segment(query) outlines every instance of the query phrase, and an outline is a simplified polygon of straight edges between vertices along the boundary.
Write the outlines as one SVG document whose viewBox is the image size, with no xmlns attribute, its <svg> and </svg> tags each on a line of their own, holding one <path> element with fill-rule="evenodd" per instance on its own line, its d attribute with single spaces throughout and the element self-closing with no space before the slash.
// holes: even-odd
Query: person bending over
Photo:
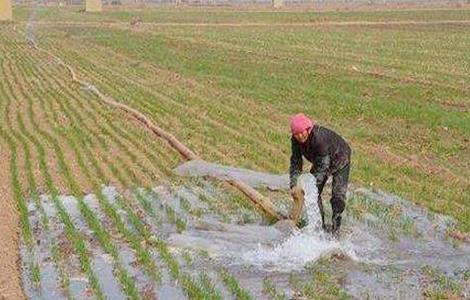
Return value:
<svg viewBox="0 0 470 300">
<path fill-rule="evenodd" d="M 291 118 L 290 126 L 292 135 L 291 140 L 291 147 L 292 151 L 290 159 L 290 166 L 289 170 L 290 178 L 290 190 L 294 200 L 294 205 L 290 217 L 296 224 L 298 223 L 302 212 L 303 204 L 303 192 L 297 184 L 297 179 L 302 172 L 303 162 L 303 156 L 312 163 L 311 173 L 315 178 L 318 191 L 318 204 L 321 216 L 322 226 L 324 230 L 336 233 L 341 225 L 341 215 L 345 208 L 345 202 L 350 170 L 351 153 L 351 149 L 347 142 L 339 135 L 333 131 L 317 124 L 303 114 L 299 113 Z M 325 184 L 330 175 L 333 179 L 332 184 L 332 196 L 330 201 L 333 213 L 331 226 L 325 224 L 325 220 L 322 200 L 321 195 Z"/>
</svg>

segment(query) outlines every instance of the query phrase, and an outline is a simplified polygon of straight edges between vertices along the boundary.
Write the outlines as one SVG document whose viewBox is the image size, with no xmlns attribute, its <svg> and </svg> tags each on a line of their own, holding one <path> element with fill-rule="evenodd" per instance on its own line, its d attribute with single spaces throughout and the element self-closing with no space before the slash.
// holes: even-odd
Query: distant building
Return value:
<svg viewBox="0 0 470 300">
<path fill-rule="evenodd" d="M 11 0 L 0 0 L 0 21 L 8 21 L 12 20 L 12 5 Z"/>
</svg>

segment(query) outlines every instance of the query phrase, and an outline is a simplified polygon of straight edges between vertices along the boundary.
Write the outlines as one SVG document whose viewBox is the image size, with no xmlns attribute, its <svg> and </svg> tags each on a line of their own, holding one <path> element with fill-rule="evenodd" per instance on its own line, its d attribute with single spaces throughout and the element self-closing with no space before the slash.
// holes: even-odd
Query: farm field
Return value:
<svg viewBox="0 0 470 300">
<path fill-rule="evenodd" d="M 325 12 L 217 7 L 145 7 L 107 8 L 101 13 L 83 13 L 80 8 L 20 7 L 14 9 L 15 22 L 0 24 L 0 158 L 0 187 L 2 204 L 0 254 L 5 258 L 0 270 L 0 295 L 7 298 L 140 299 L 317 299 L 412 296 L 428 298 L 464 298 L 470 294 L 469 244 L 462 241 L 470 230 L 470 9 L 455 9 Z M 290 152 L 288 117 L 300 111 L 344 135 L 353 147 L 352 186 L 346 213 L 345 231 L 350 240 L 339 248 L 368 259 L 362 260 L 335 255 L 315 260 L 305 268 L 293 267 L 288 271 L 246 264 L 247 257 L 236 257 L 237 251 L 254 251 L 258 240 L 267 245 L 278 237 L 271 224 L 240 192 L 217 181 L 177 177 L 172 170 L 185 161 L 173 148 L 126 113 L 108 106 L 96 95 L 96 90 L 141 112 L 207 161 L 264 172 L 280 174 L 287 172 Z M 284 210 L 290 205 L 287 192 L 258 188 Z M 69 65 L 87 85 L 78 84 L 57 58 Z M 363 248 L 390 243 L 390 252 L 380 256 L 380 247 L 361 253 Z M 410 283 L 396 282 L 387 287 L 381 284 L 406 275 Z M 439 260 L 435 253 L 447 253 L 447 261 Z M 233 266 L 221 250 L 235 257 Z M 247 243 L 235 248 L 237 238 Z M 375 264 L 379 257 L 386 265 Z M 418 259 L 413 250 L 425 257 Z"/>
</svg>

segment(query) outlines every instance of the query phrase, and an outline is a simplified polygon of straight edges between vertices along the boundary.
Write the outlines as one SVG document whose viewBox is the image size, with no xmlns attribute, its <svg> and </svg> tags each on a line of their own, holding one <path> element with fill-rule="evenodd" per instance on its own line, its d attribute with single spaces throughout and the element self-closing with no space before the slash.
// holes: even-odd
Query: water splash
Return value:
<svg viewBox="0 0 470 300">
<path fill-rule="evenodd" d="M 308 173 L 301 176 L 300 181 L 301 186 L 305 194 L 304 199 L 305 197 L 305 207 L 308 223 L 305 230 L 311 232 L 312 230 L 316 230 L 321 228 L 321 218 L 319 208 L 317 204 L 318 194 L 315 177 L 309 173 Z"/>
<path fill-rule="evenodd" d="M 258 245 L 258 249 L 247 252 L 242 255 L 243 260 L 251 265 L 261 267 L 266 270 L 288 272 L 303 269 L 307 264 L 315 261 L 324 256 L 330 255 L 333 253 L 341 252 L 353 258 L 356 257 L 347 239 L 341 240 L 337 240 L 330 235 L 324 232 L 321 228 L 321 219 L 319 209 L 317 203 L 318 193 L 314 176 L 310 174 L 304 174 L 298 179 L 305 193 L 305 208 L 308 225 L 302 229 L 297 231 L 291 236 L 272 247 Z"/>
</svg>

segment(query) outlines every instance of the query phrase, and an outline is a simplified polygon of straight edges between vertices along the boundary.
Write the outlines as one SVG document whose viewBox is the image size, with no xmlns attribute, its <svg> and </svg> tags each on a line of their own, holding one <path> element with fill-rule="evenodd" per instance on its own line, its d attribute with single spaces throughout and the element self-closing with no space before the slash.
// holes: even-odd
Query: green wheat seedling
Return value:
<svg viewBox="0 0 470 300">
<path fill-rule="evenodd" d="M 137 201 L 146 213 L 151 217 L 153 221 L 157 226 L 161 226 L 161 221 L 154 209 L 151 203 L 151 201 L 147 195 L 148 195 L 152 192 L 151 188 L 147 188 L 143 191 L 137 190 L 134 194 Z"/>
<path fill-rule="evenodd" d="M 46 232 L 49 230 L 49 226 L 48 219 L 40 202 L 37 190 L 37 186 L 32 171 L 30 155 L 30 149 L 28 144 L 23 136 L 25 133 L 25 129 L 20 119 L 17 114 L 17 122 L 19 123 L 22 134 L 15 133 L 10 122 L 10 118 L 6 118 L 9 131 L 13 133 L 16 138 L 19 139 L 25 152 L 26 165 L 29 190 L 31 193 L 31 197 L 40 213 L 41 224 Z M 68 276 L 65 272 L 63 267 L 62 260 L 63 259 L 59 253 L 52 253 L 52 257 L 59 274 L 60 285 L 64 290 L 65 297 L 69 297 L 68 284 Z M 32 282 L 38 287 L 40 283 L 41 277 L 39 266 L 37 262 L 30 262 L 31 278 Z M 1 131 L 3 137 L 7 139 L 7 143 L 11 148 L 13 153 L 16 153 L 16 146 L 10 136 L 5 134 L 2 129 Z M 6 97 L 7 101 L 5 108 L 6 110 L 6 115 L 8 115 L 8 107 L 10 106 L 12 97 Z M 51 238 L 48 242 L 52 245 L 57 245 L 55 238 Z M 31 248 L 32 244 L 31 241 L 26 241 L 27 248 Z M 14 173 L 12 177 L 16 183 L 17 181 L 16 176 Z M 4 95 L 5 91 L 2 85 L 2 91 Z M 21 223 L 26 225 L 26 219 Z M 8 85 L 10 89 L 11 92 L 11 85 Z M 24 228 L 22 232 L 26 232 Z M 31 257 L 35 256 L 31 253 Z M 15 168 L 13 165 L 11 169 Z M 16 157 L 14 157 L 15 161 Z"/>
<path fill-rule="evenodd" d="M 120 149 L 124 149 L 125 154 L 127 155 L 131 154 L 136 160 L 135 156 L 127 148 L 113 135 L 107 131 L 105 127 L 98 125 L 97 124 L 96 128 L 100 129 L 100 132 L 93 130 L 84 122 L 82 117 L 73 108 L 68 110 L 63 105 L 60 101 L 58 102 L 61 107 L 63 111 L 68 113 L 70 118 L 74 119 L 77 120 L 77 126 L 81 127 L 74 127 L 73 130 L 78 134 L 82 130 L 89 132 L 95 136 L 104 136 L 113 137 L 112 141 L 116 143 Z M 128 184 L 128 181 L 124 177 L 120 170 L 132 170 L 133 168 L 123 162 L 120 163 L 124 166 L 119 168 L 114 164 L 110 165 L 111 172 L 115 175 L 118 180 L 123 183 Z M 138 182 L 137 175 L 131 171 L 127 172 L 130 177 L 130 182 Z M 110 147 L 108 142 L 104 141 L 100 143 L 106 154 L 106 149 Z M 120 161 L 120 159 L 116 159 L 116 161 Z M 70 114 L 73 114 L 73 118 L 72 117 Z"/>
<path fill-rule="evenodd" d="M 28 179 L 29 184 L 31 192 L 33 191 L 31 196 L 39 212 L 40 212 L 42 225 L 44 230 L 49 231 L 49 221 L 42 205 L 37 194 L 37 189 L 35 180 L 32 174 L 31 165 L 27 161 Z M 69 297 L 69 283 L 68 274 L 65 272 L 63 264 L 63 258 L 59 251 L 52 251 L 52 257 L 54 262 L 58 270 L 60 285 L 63 288 L 65 297 Z M 17 115 L 17 122 L 19 123 L 19 127 L 22 133 L 20 134 L 15 133 L 9 121 L 9 118 L 7 118 L 7 124 L 9 131 L 13 133 L 21 141 L 24 151 L 28 152 L 30 151 L 29 146 L 25 139 L 22 135 L 26 136 L 26 131 L 24 125 L 21 120 Z M 50 238 L 49 243 L 54 247 L 57 243 L 55 238 Z M 13 150 L 15 147 L 10 137 L 8 137 L 8 143 Z M 33 282 L 37 281 L 40 274 L 35 273 L 34 277 Z M 8 101 L 6 108 L 10 105 L 10 101 Z M 26 158 L 30 161 L 28 158 L 30 156 L 26 153 Z M 33 267 L 36 269 L 37 264 Z M 10 99 L 8 96 L 6 99 Z"/>
<path fill-rule="evenodd" d="M 368 198 L 360 195 L 351 195 L 350 210 L 353 217 L 357 219 L 362 217 L 364 214 L 369 213 L 376 217 L 380 222 L 371 223 L 371 225 L 385 229 L 389 234 L 389 238 L 392 240 L 398 240 L 398 233 L 403 233 L 417 237 L 420 235 L 417 229 L 415 222 L 411 218 L 404 215 L 401 211 L 401 207 L 397 205 L 380 205 Z"/>
<path fill-rule="evenodd" d="M 103 106 L 98 99 L 94 99 L 94 101 L 90 101 L 86 102 L 87 106 L 83 105 L 83 99 L 77 99 L 77 103 L 80 109 L 85 111 L 89 115 L 93 118 L 93 123 L 98 123 L 97 118 L 104 120 L 106 124 L 110 127 L 110 130 L 120 137 L 122 140 L 129 141 L 134 149 L 140 149 L 147 159 L 157 166 L 159 170 L 165 170 L 169 168 L 165 165 L 160 157 L 160 152 L 158 156 L 151 151 L 150 152 L 147 145 L 143 143 L 144 137 L 142 132 L 138 131 L 131 131 L 125 126 L 116 126 L 112 117 L 108 112 L 109 108 Z M 154 174 L 154 180 L 158 179 L 158 175 Z M 99 115 L 96 116 L 92 113 L 96 113 Z"/>
<path fill-rule="evenodd" d="M 427 299 L 439 299 L 458 298 L 462 295 L 462 291 L 463 287 L 462 284 L 449 277 L 445 274 L 440 273 L 437 269 L 429 265 L 426 265 L 421 268 L 421 271 L 428 279 L 424 287 L 423 296 Z"/>
<path fill-rule="evenodd" d="M 126 209 L 127 216 L 133 227 L 134 227 L 138 234 L 142 236 L 146 242 L 157 250 L 161 258 L 168 268 L 171 276 L 174 280 L 178 280 L 181 282 L 183 289 L 190 299 L 204 299 L 204 293 L 201 288 L 190 275 L 183 271 L 176 260 L 171 253 L 166 243 L 161 239 L 152 234 L 149 229 L 150 226 L 143 221 L 135 212 L 129 209 Z"/>
<path fill-rule="evenodd" d="M 64 173 L 67 182 L 71 190 L 81 199 L 81 193 L 78 186 L 71 175 L 69 170 L 65 163 L 63 155 L 60 151 L 60 148 L 55 140 L 44 132 L 39 132 L 52 143 L 58 155 L 59 161 L 59 165 Z M 105 231 L 99 228 L 99 223 L 96 219 L 82 202 L 78 202 L 82 213 L 85 217 L 91 226 L 94 227 L 95 231 L 98 232 L 98 236 L 101 242 L 104 246 L 106 251 L 111 251 L 109 239 L 104 238 L 103 233 Z M 118 267 L 118 274 L 121 280 L 125 285 L 125 289 L 129 294 L 132 298 L 137 298 L 136 288 L 133 283 L 129 279 L 125 271 L 122 267 Z M 33 112 L 30 104 L 30 118 L 34 125 L 34 117 Z M 85 261 L 83 253 L 80 258 L 82 265 Z M 77 247 L 83 248 L 83 246 L 78 243 Z M 113 255 L 117 258 L 117 253 Z M 94 284 L 92 279 L 91 284 Z M 89 273 L 91 271 L 86 271 Z M 95 282 L 95 286 L 97 285 Z"/>
<path fill-rule="evenodd" d="M 20 217 L 20 227 L 22 232 L 22 236 L 25 241 L 26 245 L 31 249 L 32 241 L 32 232 L 29 221 L 28 216 L 28 211 L 26 201 L 23 196 L 22 188 L 20 183 L 18 166 L 17 162 L 18 158 L 17 155 L 18 151 L 18 147 L 11 136 L 2 130 L 2 136 L 9 146 L 10 150 L 10 165 L 11 181 L 13 196 L 18 206 Z M 13 95 L 13 89 L 11 85 L 9 80 L 6 80 L 9 89 L 10 95 Z M 7 95 L 7 105 L 5 109 L 7 109 L 10 104 L 10 99 Z M 8 127 L 12 129 L 9 118 L 6 118 Z M 7 71 L 2 68 L 4 75 Z M 9 73 L 12 72 L 10 67 Z"/>
<path fill-rule="evenodd" d="M 116 274 L 120 282 L 129 298 L 137 299 L 139 297 L 135 283 L 128 274 L 122 265 L 117 249 L 110 237 L 94 214 L 83 201 L 83 194 L 79 189 L 77 184 L 73 182 L 69 182 L 70 187 L 78 199 L 80 212 L 84 217 L 90 227 L 97 237 L 104 250 L 112 256 L 114 260 L 114 266 Z M 87 176 L 90 180 L 91 177 L 80 155 L 77 155 L 77 160 L 81 169 Z M 75 151 L 76 147 L 74 147 Z"/>
<path fill-rule="evenodd" d="M 99 100 L 94 95 L 92 101 L 87 101 L 87 106 L 91 107 L 87 109 L 90 113 L 90 108 L 96 108 L 95 110 L 91 110 L 92 114 L 90 114 L 96 124 L 100 124 L 104 123 L 107 127 L 108 126 L 120 135 L 124 137 L 123 141 L 124 140 L 128 141 L 132 143 L 132 145 L 137 146 L 138 144 L 132 134 L 127 133 L 120 128 L 114 126 L 112 121 L 107 114 L 102 111 L 107 109 L 102 107 L 103 106 L 98 107 Z M 113 135 L 110 135 L 108 130 L 104 130 L 104 135 L 109 135 L 113 140 L 116 143 L 122 148 L 123 148 L 127 155 L 131 157 L 132 161 L 136 162 L 137 157 L 119 140 Z M 140 149 L 145 152 L 147 156 L 151 156 L 153 162 L 161 162 L 161 159 L 159 159 L 154 155 L 149 152 L 145 147 L 135 147 Z M 97 122 L 96 118 L 93 114 L 95 114 L 99 112 L 99 116 L 103 118 L 109 122 Z M 141 165 L 138 166 L 143 172 L 146 169 Z M 81 102 L 80 104 L 82 109 L 86 109 Z M 78 98 L 72 94 L 68 96 Z M 63 88 L 67 90 L 67 86 Z M 160 164 L 162 167 L 164 166 Z"/>
<path fill-rule="evenodd" d="M 151 278 L 157 281 L 159 280 L 159 275 L 147 251 L 143 249 L 139 240 L 135 236 L 131 235 L 115 210 L 109 203 L 105 198 L 100 189 L 97 183 L 92 179 L 90 174 L 86 170 L 86 168 L 82 159 L 79 159 L 79 164 L 89 180 L 92 181 L 95 188 L 95 193 L 105 213 L 113 222 L 116 226 L 119 233 L 123 235 L 131 244 L 132 248 L 136 250 L 137 256 L 138 261 L 142 263 L 147 272 Z M 71 146 L 75 149 L 75 151 L 77 158 L 82 157 L 78 152 L 76 142 Z M 99 170 L 96 160 L 92 159 L 92 164 L 95 169 Z M 120 176 L 118 176 L 122 184 L 126 184 L 126 181 Z M 101 170 L 99 173 L 103 174 Z"/>
<path fill-rule="evenodd" d="M 194 82 L 191 89 L 185 88 L 183 80 L 167 87 L 163 84 L 159 92 L 179 101 L 190 101 L 196 107 L 204 107 L 211 118 L 219 121 L 218 115 L 231 116 L 219 124 L 239 129 L 247 128 L 243 136 L 256 136 L 257 132 L 268 133 L 267 141 L 255 143 L 233 137 L 233 144 L 225 146 L 235 153 L 247 153 L 247 158 L 231 159 L 238 165 L 251 166 L 276 171 L 285 170 L 288 148 L 281 121 L 297 110 L 306 109 L 309 114 L 321 116 L 321 122 L 343 130 L 346 136 L 356 145 L 356 177 L 360 183 L 380 185 L 382 189 L 392 190 L 441 212 L 448 212 L 468 227 L 468 212 L 457 209 L 463 202 L 463 184 L 443 186 L 439 184 L 443 172 L 432 174 L 414 166 L 398 166 L 376 156 L 374 152 L 378 145 L 384 145 L 406 160 L 406 154 L 425 152 L 436 158 L 428 166 L 446 167 L 450 158 L 462 155 L 465 134 L 468 130 L 468 119 L 464 117 L 466 106 L 461 97 L 469 93 L 460 79 L 465 75 L 463 50 L 468 41 L 461 38 L 465 31 L 455 30 L 455 35 L 442 41 L 454 60 L 434 61 L 435 50 L 425 51 L 409 43 L 409 32 L 360 29 L 351 35 L 348 27 L 326 31 L 297 30 L 295 34 L 287 30 L 264 29 L 256 32 L 257 38 L 253 39 L 253 33 L 242 26 L 234 32 L 244 43 L 236 43 L 226 30 L 211 31 L 210 35 L 196 38 L 186 31 L 169 28 L 156 37 L 148 30 L 129 35 L 127 31 L 96 28 L 92 37 L 88 36 L 71 45 L 56 39 L 58 50 L 62 50 L 69 60 L 86 69 L 86 76 L 92 76 L 106 91 L 148 114 L 157 120 L 168 120 L 168 107 L 173 108 L 180 117 L 187 110 L 173 104 L 172 99 L 149 92 L 151 81 L 145 80 L 147 72 L 165 69 Z M 224 143 L 231 143 L 230 130 L 219 128 L 214 121 L 206 133 L 190 139 L 190 144 L 200 152 L 229 164 L 230 160 L 221 152 L 211 152 L 207 145 L 219 142 L 216 149 L 224 149 Z M 190 125 L 182 120 L 176 135 L 189 137 L 187 126 L 200 132 L 207 119 L 196 114 Z M 251 125 L 240 126 L 240 119 L 257 118 L 267 103 L 278 118 L 271 120 L 263 116 Z M 420 31 L 425 49 L 437 49 L 434 32 Z M 460 143 L 436 143 L 446 139 L 441 129 L 444 125 Z M 465 178 L 466 173 L 462 169 L 451 167 L 451 176 Z M 299 99 L 298 106 L 285 100 L 286 95 L 278 91 L 291 91 L 288 97 Z M 439 99 L 451 99 L 452 104 L 459 105 L 457 109 L 441 104 Z M 434 201 L 436 196 L 445 199 L 457 199 L 450 205 Z M 226 105 L 216 107 L 216 94 L 223 95 Z M 237 62 L 236 72 L 225 63 L 227 57 Z M 406 130 L 413 130 L 413 143 L 406 140 Z M 242 107 L 252 107 L 243 117 L 239 116 Z M 314 108 L 305 108 L 304 101 L 314 101 Z M 365 18 L 361 13 L 352 13 L 348 18 Z M 125 70 L 113 61 L 127 61 Z M 312 44 L 311 40 L 322 40 L 322 48 Z M 166 108 L 150 108 L 156 101 Z M 356 126 L 353 120 L 362 119 L 363 125 Z M 388 126 L 398 119 L 401 126 Z M 175 40 L 186 44 L 175 48 Z M 453 65 L 451 72 L 443 65 Z M 196 57 L 191 62 L 183 57 Z M 130 84 L 137 87 L 126 90 Z M 153 47 L 143 47 L 150 42 Z M 427 74 L 415 79 L 417 74 Z M 266 136 L 257 136 L 260 141 Z M 221 138 L 228 135 L 230 140 Z M 293 14 L 301 18 L 303 14 Z"/>
<path fill-rule="evenodd" d="M 168 205 L 165 205 L 165 209 L 168 220 L 176 225 L 177 232 L 180 233 L 186 230 L 187 228 L 187 224 L 185 220 L 184 220 L 179 216 L 176 213 L 172 207 Z"/>
<path fill-rule="evenodd" d="M 287 298 L 288 297 L 284 294 L 286 293 L 280 293 L 277 289 L 274 282 L 270 279 L 269 278 L 265 278 L 263 281 L 263 292 L 269 296 L 271 298 L 269 299 L 278 300 L 286 300 Z"/>
<path fill-rule="evenodd" d="M 246 290 L 241 287 L 238 281 L 229 271 L 224 268 L 220 268 L 219 270 L 219 274 L 221 278 L 224 283 L 235 297 L 238 300 L 250 300 L 254 299 Z"/>
<path fill-rule="evenodd" d="M 130 242 L 131 246 L 136 252 L 138 261 L 143 264 L 146 271 L 151 278 L 156 281 L 160 281 L 160 276 L 148 252 L 143 248 L 139 239 L 130 233 L 126 226 L 122 221 L 119 215 L 116 210 L 109 202 L 103 194 L 99 185 L 91 176 L 89 172 L 86 172 L 86 176 L 92 183 L 94 187 L 95 193 L 99 202 L 105 213 L 114 223 L 118 231 L 126 240 Z M 77 157 L 82 157 L 78 151 L 77 142 L 76 142 L 72 142 L 72 146 L 75 150 Z M 96 170 L 100 170 L 100 168 L 94 158 L 91 162 Z M 82 169 L 85 171 L 86 169 L 82 159 L 79 160 Z M 103 174 L 103 172 L 99 171 L 99 173 Z"/>
<path fill-rule="evenodd" d="M 90 259 L 88 255 L 87 247 L 82 237 L 71 221 L 69 216 L 58 198 L 58 192 L 55 187 L 51 176 L 48 171 L 48 168 L 45 159 L 45 151 L 42 145 L 34 135 L 28 133 L 27 137 L 35 146 L 40 158 L 40 167 L 45 179 L 46 186 L 52 195 L 52 199 L 57 210 L 60 219 L 64 225 L 65 232 L 67 237 L 71 242 L 74 250 L 78 256 L 79 261 L 82 269 L 88 277 L 89 283 L 96 295 L 98 299 L 104 299 L 104 295 L 95 273 L 93 272 Z M 29 104 L 29 110 L 28 108 L 30 122 L 41 136 L 52 145 L 59 160 L 59 166 L 67 181 L 71 182 L 74 189 L 77 188 L 73 182 L 67 167 L 64 161 L 64 157 L 59 146 L 56 141 L 46 133 L 36 124 L 32 107 L 32 100 L 30 96 L 24 93 L 26 87 L 22 86 L 22 91 Z"/>
<path fill-rule="evenodd" d="M 188 250 L 186 250 L 182 253 L 182 257 L 185 263 L 189 266 L 191 266 L 193 263 L 193 259 L 190 251 Z"/>
<path fill-rule="evenodd" d="M 197 208 L 192 208 L 191 204 L 189 201 L 189 200 L 182 196 L 179 196 L 180 206 L 184 211 L 193 216 L 199 218 L 204 214 L 204 210 L 200 208 L 196 209 Z"/>
<path fill-rule="evenodd" d="M 199 281 L 202 288 L 207 298 L 204 299 L 218 300 L 222 300 L 223 298 L 220 292 L 216 288 L 211 279 L 205 272 L 201 272 L 199 275 Z"/>
</svg>

